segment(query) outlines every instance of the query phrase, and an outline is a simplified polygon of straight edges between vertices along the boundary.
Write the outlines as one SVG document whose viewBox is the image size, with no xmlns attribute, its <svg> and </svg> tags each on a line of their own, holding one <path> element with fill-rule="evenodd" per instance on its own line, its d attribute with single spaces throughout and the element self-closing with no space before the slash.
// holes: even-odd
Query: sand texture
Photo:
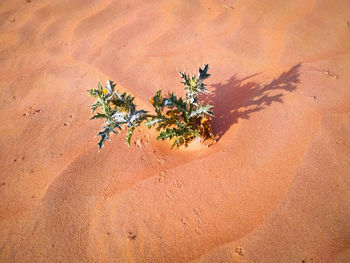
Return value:
<svg viewBox="0 0 350 263">
<path fill-rule="evenodd" d="M 0 262 L 177 262 L 350 263 L 350 2 L 345 0 L 267 0 L 215 1 L 175 0 L 171 1 L 139 0 L 0 0 Z M 127 91 L 137 96 L 136 103 L 150 111 L 149 98 L 159 89 L 184 94 L 177 70 L 192 72 L 205 63 L 209 63 L 211 76 L 207 83 L 212 93 L 205 99 L 214 105 L 213 130 L 220 140 L 208 147 L 196 142 L 187 149 L 170 150 L 170 144 L 157 141 L 154 131 L 143 128 L 135 133 L 130 149 L 125 143 L 125 131 L 115 137 L 98 153 L 96 135 L 103 121 L 90 121 L 90 106 L 94 101 L 85 91 L 110 78 L 117 82 L 119 91 Z"/>
</svg>

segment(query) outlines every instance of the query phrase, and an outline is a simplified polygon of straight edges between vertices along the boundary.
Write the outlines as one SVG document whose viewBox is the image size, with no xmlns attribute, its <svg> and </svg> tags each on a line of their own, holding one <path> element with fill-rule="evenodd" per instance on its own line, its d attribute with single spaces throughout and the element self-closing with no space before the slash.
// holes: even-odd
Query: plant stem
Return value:
<svg viewBox="0 0 350 263">
<path fill-rule="evenodd" d="M 165 120 L 169 120 L 167 117 L 163 116 L 154 115 L 150 114 L 146 114 L 146 118 L 160 118 Z"/>
</svg>

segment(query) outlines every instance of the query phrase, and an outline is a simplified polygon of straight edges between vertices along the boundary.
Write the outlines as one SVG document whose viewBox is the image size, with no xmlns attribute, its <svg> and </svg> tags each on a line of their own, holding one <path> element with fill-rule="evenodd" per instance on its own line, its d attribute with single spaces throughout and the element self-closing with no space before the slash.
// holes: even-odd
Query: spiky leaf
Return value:
<svg viewBox="0 0 350 263">
<path fill-rule="evenodd" d="M 92 117 L 91 120 L 94 119 L 98 119 L 107 118 L 106 114 L 98 113 Z"/>
<path fill-rule="evenodd" d="M 132 127 L 127 130 L 126 142 L 128 146 L 130 146 L 131 138 L 135 130 L 135 127 Z"/>
<path fill-rule="evenodd" d="M 135 111 L 130 113 L 129 118 L 127 124 L 128 127 L 134 127 L 139 126 L 139 125 L 145 118 L 146 111 L 142 110 L 138 110 L 140 111 Z"/>
<path fill-rule="evenodd" d="M 111 120 L 117 123 L 126 123 L 128 119 L 127 113 L 123 112 L 116 112 L 111 116 Z"/>
<path fill-rule="evenodd" d="M 108 127 L 104 127 L 104 130 L 100 131 L 98 134 L 98 136 L 101 136 L 101 138 L 99 142 L 98 141 L 99 151 L 104 145 L 105 140 L 110 140 L 109 135 L 110 132 L 117 133 L 114 130 L 107 126 Z"/>
<path fill-rule="evenodd" d="M 113 94 L 115 86 L 116 86 L 116 84 L 110 80 L 109 81 L 108 79 L 107 84 L 105 87 L 107 90 L 107 94 L 110 96 Z"/>
<path fill-rule="evenodd" d="M 94 112 L 98 107 L 102 106 L 102 103 L 100 101 L 96 101 L 95 103 L 91 105 L 91 110 L 93 114 Z"/>
<path fill-rule="evenodd" d="M 209 77 L 212 74 L 208 74 L 207 72 L 209 68 L 209 65 L 207 64 L 206 63 L 203 69 L 199 68 L 199 75 L 198 79 L 201 80 L 203 80 Z"/>
<path fill-rule="evenodd" d="M 190 113 L 189 118 L 196 116 L 198 116 L 202 117 L 206 114 L 211 115 L 212 117 L 213 113 L 210 109 L 212 107 L 211 105 L 207 105 L 205 106 L 200 106 L 198 107 Z"/>
</svg>

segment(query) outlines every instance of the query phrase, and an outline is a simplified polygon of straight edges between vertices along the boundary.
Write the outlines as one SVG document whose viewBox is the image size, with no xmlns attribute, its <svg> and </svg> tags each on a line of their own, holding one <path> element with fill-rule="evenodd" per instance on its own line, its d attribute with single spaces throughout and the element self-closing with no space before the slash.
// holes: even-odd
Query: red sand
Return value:
<svg viewBox="0 0 350 263">
<path fill-rule="evenodd" d="M 0 5 L 0 114 L 1 118 L 0 189 L 0 262 L 300 262 L 350 262 L 350 84 L 350 5 L 348 1 L 286 1 L 282 0 L 208 1 L 173 1 L 1 0 Z M 86 90 L 109 78 L 117 81 L 119 90 L 126 90 L 136 95 L 138 104 L 149 109 L 148 99 L 159 88 L 184 94 L 176 70 L 193 71 L 203 63 L 209 63 L 212 76 L 208 82 L 212 94 L 209 99 L 215 106 L 214 130 L 221 140 L 207 148 L 202 145 L 193 145 L 187 150 L 171 150 L 168 143 L 156 142 L 154 132 L 144 129 L 136 133 L 132 141 L 141 143 L 141 148 L 134 144 L 129 149 L 124 142 L 124 134 L 115 137 L 97 154 L 97 134 L 101 123 L 89 120 L 91 102 Z"/>
</svg>

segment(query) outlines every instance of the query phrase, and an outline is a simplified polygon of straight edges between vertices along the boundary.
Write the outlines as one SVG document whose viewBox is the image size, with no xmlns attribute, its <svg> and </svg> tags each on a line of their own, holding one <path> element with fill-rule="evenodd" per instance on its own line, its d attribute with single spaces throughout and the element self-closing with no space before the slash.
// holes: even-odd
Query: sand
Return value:
<svg viewBox="0 0 350 263">
<path fill-rule="evenodd" d="M 286 1 L 282 0 L 208 1 L 173 1 L 1 0 L 0 5 L 0 165 L 0 262 L 256 262 L 327 262 L 350 263 L 350 5 L 348 1 Z M 215 105 L 214 131 L 220 139 L 208 148 L 196 142 L 188 149 L 170 150 L 170 144 L 156 141 L 154 131 L 143 128 L 135 134 L 130 149 L 124 142 L 125 132 L 115 137 L 98 153 L 96 136 L 102 122 L 89 120 L 92 100 L 85 91 L 110 78 L 118 83 L 118 89 L 135 94 L 137 104 L 149 110 L 148 98 L 158 89 L 184 94 L 177 70 L 192 72 L 205 63 L 209 63 L 211 76 L 207 83 L 212 94 L 205 99 Z"/>
</svg>

